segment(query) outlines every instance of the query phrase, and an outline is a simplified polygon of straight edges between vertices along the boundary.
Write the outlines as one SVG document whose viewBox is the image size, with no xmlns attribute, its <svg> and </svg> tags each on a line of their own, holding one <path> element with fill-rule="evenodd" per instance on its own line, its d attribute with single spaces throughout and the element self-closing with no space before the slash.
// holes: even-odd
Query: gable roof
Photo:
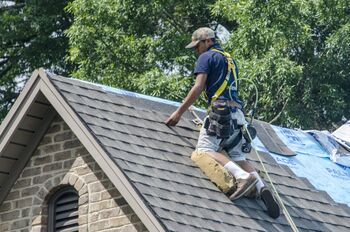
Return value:
<svg viewBox="0 0 350 232">
<path fill-rule="evenodd" d="M 100 86 L 73 79 L 69 79 L 50 74 L 41 69 L 35 72 L 6 118 L 0 128 L 0 159 L 8 155 L 8 147 L 12 144 L 33 144 L 28 137 L 20 142 L 13 141 L 16 133 L 21 133 L 29 114 L 49 122 L 50 116 L 54 110 L 63 118 L 143 222 L 149 231 L 289 231 L 290 228 L 284 215 L 275 220 L 266 215 L 261 201 L 243 198 L 232 203 L 225 195 L 218 190 L 189 158 L 197 142 L 198 130 L 189 118 L 184 117 L 176 127 L 167 127 L 163 122 L 176 107 L 168 104 L 128 96 L 108 91 Z M 335 203 L 325 192 L 318 191 L 306 180 L 295 176 L 289 168 L 279 164 L 267 153 L 259 152 L 289 212 L 300 231 L 350 231 L 350 208 L 345 205 Z M 13 183 L 17 172 L 11 173 L 11 170 L 18 170 L 22 167 L 19 163 L 28 158 L 12 152 L 17 158 L 12 162 L 13 168 L 5 172 L 0 165 L 0 174 L 7 173 L 13 179 L 0 179 L 0 202 Z M 248 158 L 260 171 L 261 167 L 254 154 L 248 154 Z M 39 138 L 41 134 L 36 132 L 46 126 L 29 126 Z M 48 108 L 41 111 L 33 107 L 43 102 Z"/>
</svg>

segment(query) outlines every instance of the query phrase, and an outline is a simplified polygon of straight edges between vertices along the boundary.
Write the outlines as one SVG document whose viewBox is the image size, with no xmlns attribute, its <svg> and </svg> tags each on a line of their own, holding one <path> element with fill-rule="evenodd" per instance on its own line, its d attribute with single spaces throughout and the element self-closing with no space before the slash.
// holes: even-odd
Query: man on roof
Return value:
<svg viewBox="0 0 350 232">
<path fill-rule="evenodd" d="M 242 127 L 246 122 L 243 111 L 243 104 L 238 95 L 238 88 L 237 84 L 238 70 L 236 63 L 220 46 L 216 41 L 215 32 L 211 29 L 207 27 L 201 27 L 192 34 L 192 42 L 187 45 L 186 48 L 194 49 L 199 55 L 196 63 L 194 72 L 196 80 L 194 85 L 187 95 L 183 102 L 178 108 L 165 122 L 167 126 L 175 126 L 179 121 L 184 112 L 195 102 L 200 95 L 204 90 L 209 104 L 208 112 L 201 129 L 196 149 L 199 151 L 204 151 L 220 164 L 235 177 L 237 190 L 228 198 L 235 200 L 252 192 L 252 190 L 255 186 L 257 195 L 261 198 L 265 204 L 268 213 L 272 218 L 277 218 L 280 213 L 279 207 L 271 192 L 264 183 L 252 165 L 246 159 L 242 149 L 243 140 L 241 131 Z M 223 154 L 223 150 L 227 153 L 229 157 Z"/>
</svg>

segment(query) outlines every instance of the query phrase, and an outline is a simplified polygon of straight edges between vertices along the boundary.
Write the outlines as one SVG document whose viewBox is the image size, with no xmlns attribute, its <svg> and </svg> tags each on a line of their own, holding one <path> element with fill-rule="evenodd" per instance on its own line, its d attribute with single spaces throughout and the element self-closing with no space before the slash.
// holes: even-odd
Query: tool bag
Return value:
<svg viewBox="0 0 350 232">
<path fill-rule="evenodd" d="M 219 138 L 223 139 L 228 138 L 233 134 L 234 130 L 233 120 L 231 118 L 231 111 L 226 100 L 217 100 L 213 102 L 212 103 L 211 109 L 209 113 L 208 118 L 205 122 L 204 127 L 207 131 L 208 136 L 209 135 L 215 135 Z"/>
</svg>

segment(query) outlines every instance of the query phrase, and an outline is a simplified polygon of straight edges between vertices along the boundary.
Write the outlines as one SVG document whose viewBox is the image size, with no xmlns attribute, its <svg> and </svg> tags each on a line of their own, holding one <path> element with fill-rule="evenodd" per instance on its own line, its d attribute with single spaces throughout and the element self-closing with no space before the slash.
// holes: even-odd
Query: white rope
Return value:
<svg viewBox="0 0 350 232">
<path fill-rule="evenodd" d="M 276 198 L 280 204 L 282 208 L 286 218 L 293 231 L 294 232 L 299 232 L 298 228 L 297 227 L 289 213 L 284 203 L 279 194 L 272 181 L 264 164 L 263 163 L 261 158 L 256 149 L 253 149 L 261 164 L 269 182 L 272 188 Z M 244 129 L 247 133 L 249 137 L 250 141 L 252 141 L 251 135 L 250 134 L 246 126 L 247 125 L 243 125 Z"/>
<path fill-rule="evenodd" d="M 192 115 L 193 115 L 195 119 L 192 120 L 192 122 L 193 122 L 198 126 L 196 127 L 201 127 L 203 124 L 203 120 L 201 120 L 201 119 L 196 113 L 194 110 L 192 104 L 188 109 Z"/>
<path fill-rule="evenodd" d="M 276 188 L 273 183 L 267 170 L 264 164 L 263 163 L 261 158 L 256 149 L 253 149 L 258 159 L 262 166 L 263 170 L 265 173 L 268 180 L 269 181 L 274 193 L 274 194 L 280 205 L 281 206 L 287 220 L 293 231 L 294 232 L 299 232 L 297 227 L 294 222 L 287 209 Z M 258 101 L 258 92 L 259 94 L 257 87 L 253 81 L 247 78 L 240 78 L 240 80 L 244 80 L 250 82 L 253 86 L 255 89 L 256 94 L 256 98 L 255 103 L 253 109 L 256 109 Z M 249 137 L 249 140 L 252 141 L 252 138 L 248 130 L 246 125 L 243 125 L 243 128 L 247 133 Z M 252 114 L 251 122 L 252 122 L 254 115 Z"/>
</svg>

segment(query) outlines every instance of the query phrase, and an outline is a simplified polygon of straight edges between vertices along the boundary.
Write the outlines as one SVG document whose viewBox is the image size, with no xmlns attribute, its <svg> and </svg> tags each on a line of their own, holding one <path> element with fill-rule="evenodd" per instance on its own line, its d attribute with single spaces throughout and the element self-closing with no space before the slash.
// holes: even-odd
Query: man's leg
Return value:
<svg viewBox="0 0 350 232">
<path fill-rule="evenodd" d="M 237 190 L 230 197 L 231 201 L 237 199 L 241 197 L 248 192 L 254 187 L 257 181 L 256 177 L 253 175 L 245 171 L 238 165 L 234 162 L 229 159 L 228 158 L 228 157 L 221 153 L 212 151 L 206 151 L 207 155 L 208 154 L 224 167 L 227 170 L 235 176 L 237 184 Z"/>
<path fill-rule="evenodd" d="M 243 137 L 238 144 L 228 150 L 227 153 L 230 157 L 233 160 L 244 170 L 250 174 L 250 175 L 255 177 L 257 181 L 256 186 L 257 192 L 261 197 L 267 209 L 268 214 L 273 218 L 277 218 L 280 214 L 280 209 L 271 192 L 264 184 L 260 177 L 253 166 L 246 160 L 245 155 L 241 150 L 242 144 Z M 232 115 L 232 119 L 237 120 L 237 125 L 243 125 L 247 123 L 244 116 L 243 112 L 238 108 Z M 238 135 L 234 133 L 233 137 Z"/>
<path fill-rule="evenodd" d="M 273 218 L 278 218 L 280 214 L 280 211 L 279 206 L 272 193 L 270 189 L 266 186 L 259 175 L 256 171 L 252 164 L 248 161 L 247 160 L 243 160 L 241 161 L 237 161 L 236 163 L 244 170 L 255 176 L 258 180 L 255 187 L 256 187 L 257 192 L 258 196 L 260 196 L 264 203 L 266 207 L 268 214 Z"/>
<path fill-rule="evenodd" d="M 216 161 L 224 167 L 235 176 L 236 179 L 246 179 L 249 177 L 249 173 L 244 170 L 239 166 L 233 162 L 226 156 L 223 154 L 219 152 L 209 152 L 207 151 L 206 153 L 216 160 Z M 228 167 L 230 168 L 227 168 Z"/>
<path fill-rule="evenodd" d="M 217 138 L 217 136 L 208 135 L 206 130 L 203 126 L 201 129 L 196 148 L 200 151 L 205 152 L 213 158 L 234 176 L 236 180 L 237 184 L 237 188 L 235 192 L 230 199 L 234 200 L 242 196 L 246 193 L 253 187 L 255 186 L 257 180 L 254 176 L 246 172 L 236 164 L 229 159 L 228 157 L 221 153 L 217 152 L 220 148 L 220 146 L 222 139 Z M 204 126 L 208 117 L 204 119 Z"/>
<path fill-rule="evenodd" d="M 264 183 L 259 175 L 256 171 L 252 164 L 248 161 L 246 160 L 245 155 L 241 150 L 242 142 L 241 140 L 240 143 L 235 146 L 228 151 L 227 152 L 231 159 L 235 161 L 242 169 L 249 173 L 256 178 L 257 182 L 256 184 L 257 196 L 260 196 L 264 203 L 266 207 L 268 215 L 273 218 L 275 218 L 279 217 L 280 213 L 279 205 L 278 204 L 274 198 L 274 197 L 271 191 Z"/>
<path fill-rule="evenodd" d="M 258 173 L 256 171 L 252 164 L 248 161 L 247 160 L 244 160 L 240 161 L 236 161 L 237 164 L 244 170 L 249 173 L 253 174 L 258 180 L 255 187 L 256 187 L 257 193 L 260 193 L 261 190 L 265 185 Z"/>
<path fill-rule="evenodd" d="M 258 182 L 257 181 L 256 188 L 259 193 L 261 189 L 263 186 L 264 188 L 264 184 L 260 177 L 253 166 L 251 165 L 249 161 L 247 161 L 244 154 L 241 149 L 242 147 L 242 141 L 243 139 L 241 135 L 241 139 L 239 143 L 234 147 L 229 150 L 231 151 L 227 151 L 228 155 L 244 170 L 249 173 L 253 175 L 257 178 Z M 237 124 L 239 125 L 243 125 L 247 123 L 243 112 L 241 109 L 236 109 L 236 112 L 232 113 L 232 119 L 236 120 Z M 233 136 L 233 137 L 238 136 L 238 130 Z"/>
</svg>

